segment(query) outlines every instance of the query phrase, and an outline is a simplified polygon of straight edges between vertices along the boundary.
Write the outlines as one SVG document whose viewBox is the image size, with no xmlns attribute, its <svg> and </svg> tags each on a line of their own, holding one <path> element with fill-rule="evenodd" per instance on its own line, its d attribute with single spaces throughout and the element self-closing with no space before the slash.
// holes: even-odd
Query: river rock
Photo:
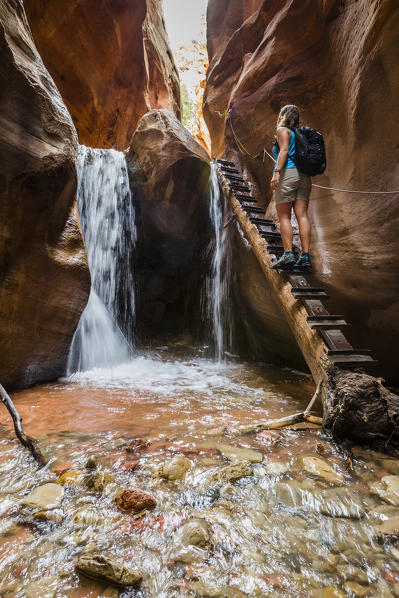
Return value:
<svg viewBox="0 0 399 598">
<path fill-rule="evenodd" d="M 174 541 L 176 544 L 180 544 L 184 546 L 196 546 L 204 549 L 210 544 L 210 537 L 207 522 L 203 519 L 191 519 L 182 526 L 174 535 Z"/>
<path fill-rule="evenodd" d="M 235 462 L 246 461 L 250 463 L 261 463 L 263 460 L 263 454 L 257 451 L 251 449 L 238 447 L 222 444 L 218 444 L 216 447 L 221 453 L 224 457 L 230 460 Z"/>
<path fill-rule="evenodd" d="M 155 473 L 154 477 L 159 477 L 167 480 L 172 481 L 182 480 L 191 467 L 191 461 L 183 456 L 176 456 L 171 459 L 163 464 Z"/>
<path fill-rule="evenodd" d="M 370 587 L 366 587 L 361 585 L 355 581 L 350 581 L 346 583 L 345 583 L 343 587 L 349 594 L 349 595 L 361 598 L 365 597 L 369 594 L 370 590 Z"/>
<path fill-rule="evenodd" d="M 391 459 L 381 459 L 380 461 L 380 465 L 382 469 L 388 471 L 390 474 L 395 475 L 399 475 L 399 460 Z"/>
<path fill-rule="evenodd" d="M 74 523 L 88 525 L 86 526 L 95 525 L 100 525 L 104 522 L 104 518 L 99 514 L 98 510 L 94 509 L 90 509 L 83 507 L 74 512 L 73 519 Z"/>
<path fill-rule="evenodd" d="M 393 475 L 384 476 L 378 484 L 378 482 L 374 484 L 370 487 L 370 491 L 375 494 L 376 494 L 385 501 L 394 506 L 399 506 L 399 476 Z"/>
<path fill-rule="evenodd" d="M 86 483 L 88 489 L 98 493 L 102 493 L 107 485 L 114 482 L 114 477 L 110 474 L 106 472 L 101 471 L 97 471 L 91 475 L 88 479 Z"/>
<path fill-rule="evenodd" d="M 85 464 L 85 468 L 88 470 L 95 470 L 99 467 L 100 463 L 99 459 L 97 456 L 93 455 L 91 455 L 87 460 Z"/>
<path fill-rule="evenodd" d="M 286 463 L 278 461 L 268 461 L 264 466 L 266 472 L 270 475 L 282 475 L 289 471 L 289 465 Z"/>
<path fill-rule="evenodd" d="M 93 147 L 111 147 L 122 150 L 127 147 L 140 118 L 152 108 L 168 108 L 180 117 L 181 110 L 179 78 L 169 45 L 164 23 L 161 0 L 135 0 L 133 5 L 128 2 L 97 3 L 94 18 L 92 3 L 88 0 L 60 0 L 57 12 L 52 2 L 40 0 L 26 0 L 25 5 L 29 20 L 40 54 L 53 77 L 77 126 L 81 143 Z M 63 14 L 62 23 L 59 18 L 59 14 Z"/>
<path fill-rule="evenodd" d="M 275 431 L 269 430 L 265 430 L 258 433 L 255 438 L 257 442 L 269 447 L 273 447 L 280 442 L 282 438 L 281 434 Z"/>
<path fill-rule="evenodd" d="M 57 480 L 56 482 L 57 484 L 66 485 L 79 485 L 83 479 L 83 475 L 84 475 L 82 471 L 67 471 L 61 475 Z"/>
<path fill-rule="evenodd" d="M 149 444 L 149 443 L 146 439 L 138 437 L 130 441 L 130 443 L 126 446 L 125 450 L 129 453 L 137 453 L 145 449 Z"/>
<path fill-rule="evenodd" d="M 223 467 L 225 468 L 220 469 L 213 474 L 212 479 L 216 482 L 220 482 L 224 483 L 233 482 L 245 477 L 253 475 L 253 471 L 252 464 L 246 461 L 240 461 L 240 462 L 230 465 Z"/>
<path fill-rule="evenodd" d="M 119 598 L 120 594 L 117 588 L 115 588 L 110 586 L 105 589 L 105 590 L 101 592 L 101 596 L 98 598 Z"/>
<path fill-rule="evenodd" d="M 335 488 L 324 490 L 319 493 L 320 500 L 320 512 L 325 515 L 332 517 L 338 517 L 356 519 L 362 518 L 365 514 L 363 503 L 359 495 L 346 488 L 335 489 Z"/>
<path fill-rule="evenodd" d="M 89 577 L 110 582 L 122 587 L 132 586 L 136 585 L 142 581 L 142 575 L 139 571 L 129 568 L 110 557 L 97 553 L 95 554 L 91 553 L 85 554 L 80 555 L 78 562 L 76 566 L 76 571 Z"/>
<path fill-rule="evenodd" d="M 342 485 L 344 481 L 343 475 L 335 470 L 332 465 L 325 460 L 319 457 L 313 456 L 306 456 L 302 457 L 302 461 L 303 467 L 306 472 L 311 474 L 322 479 L 330 484 L 338 485 Z"/>
<path fill-rule="evenodd" d="M 78 141 L 74 124 L 60 95 L 36 48 L 26 16 L 24 3 L 13 0 L 3 0 L 0 4 L 0 45 L 1 49 L 0 82 L 1 95 L 0 100 L 0 203 L 1 225 L 0 248 L 0 333 L 2 349 L 0 364 L 0 380 L 6 389 L 29 386 L 37 382 L 56 379 L 64 374 L 71 340 L 90 290 L 90 275 L 76 207 L 76 161 Z"/>
<path fill-rule="evenodd" d="M 376 526 L 375 531 L 376 537 L 379 539 L 384 539 L 384 537 L 389 537 L 394 538 L 399 537 L 399 516 L 395 517 L 392 517 L 382 522 L 380 525 Z"/>
<path fill-rule="evenodd" d="M 44 510 L 38 512 L 34 514 L 34 518 L 39 520 L 42 521 L 48 521 L 56 523 L 61 523 L 63 520 L 63 515 L 62 511 L 58 511 L 54 510 L 44 511 Z"/>
<path fill-rule="evenodd" d="M 118 494 L 115 498 L 115 501 L 118 507 L 125 511 L 133 513 L 138 513 L 144 510 L 151 509 L 156 506 L 156 501 L 153 496 L 139 489 L 126 489 Z"/>
<path fill-rule="evenodd" d="M 44 511 L 58 508 L 60 506 L 64 492 L 64 488 L 60 485 L 55 483 L 48 483 L 36 488 L 29 494 L 21 500 L 21 505 Z"/>
<path fill-rule="evenodd" d="M 51 470 L 56 476 L 60 476 L 69 471 L 72 470 L 76 469 L 77 465 L 76 462 L 63 462 L 53 466 Z"/>
</svg>

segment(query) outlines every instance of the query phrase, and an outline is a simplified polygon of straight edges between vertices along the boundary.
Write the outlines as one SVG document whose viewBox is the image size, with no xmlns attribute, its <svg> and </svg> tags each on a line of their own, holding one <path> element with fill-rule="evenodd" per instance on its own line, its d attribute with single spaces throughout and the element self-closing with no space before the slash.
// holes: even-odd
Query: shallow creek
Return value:
<svg viewBox="0 0 399 598">
<path fill-rule="evenodd" d="M 303 409 L 314 390 L 309 378 L 298 373 L 265 365 L 219 364 L 200 358 L 177 357 L 164 348 L 151 355 L 143 355 L 111 370 L 99 369 L 75 375 L 71 379 L 38 387 L 12 395 L 24 419 L 25 431 L 37 437 L 51 462 L 41 471 L 15 440 L 6 412 L 0 411 L 0 523 L 2 535 L 0 542 L 1 596 L 9 598 L 86 597 L 250 597 L 273 596 L 280 597 L 399 596 L 399 551 L 388 532 L 389 523 L 399 512 L 394 475 L 399 473 L 399 463 L 383 454 L 357 449 L 352 471 L 338 450 L 326 439 L 318 428 L 303 425 L 270 433 L 243 433 L 246 427 Z M 114 584 L 91 579 L 74 570 L 81 555 L 101 555 L 143 575 L 139 586 L 116 589 Z M 127 488 L 140 488 L 154 497 L 156 506 L 133 515 L 116 504 L 115 497 Z M 23 505 L 32 491 L 40 485 L 58 482 L 56 492 L 35 507 Z"/>
</svg>

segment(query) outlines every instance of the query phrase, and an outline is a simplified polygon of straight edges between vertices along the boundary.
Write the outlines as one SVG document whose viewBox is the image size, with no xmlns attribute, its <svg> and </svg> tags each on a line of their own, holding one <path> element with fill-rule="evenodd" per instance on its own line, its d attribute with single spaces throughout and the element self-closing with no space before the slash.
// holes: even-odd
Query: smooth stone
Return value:
<svg viewBox="0 0 399 598">
<path fill-rule="evenodd" d="M 104 522 L 104 518 L 101 517 L 95 509 L 87 509 L 83 507 L 74 512 L 73 516 L 73 520 L 76 524 L 93 525 L 100 525 Z"/>
<path fill-rule="evenodd" d="M 217 449 L 223 456 L 231 461 L 238 462 L 245 461 L 251 463 L 261 463 L 263 460 L 263 454 L 260 452 L 251 449 L 239 447 L 232 446 L 223 444 L 217 444 L 216 447 Z"/>
<path fill-rule="evenodd" d="M 115 501 L 118 507 L 125 511 L 134 513 L 138 513 L 144 510 L 151 509 L 156 506 L 156 501 L 153 496 L 139 489 L 126 489 L 118 494 L 115 498 Z"/>
<path fill-rule="evenodd" d="M 236 588 L 234 588 L 222 585 L 218 585 L 215 587 L 211 587 L 208 583 L 201 581 L 193 581 L 188 584 L 188 588 L 197 596 L 204 598 L 240 598 L 246 596 Z"/>
<path fill-rule="evenodd" d="M 205 549 L 210 544 L 210 537 L 207 522 L 203 519 L 191 519 L 178 529 L 174 536 L 174 542 L 179 545 L 188 546 L 194 546 Z"/>
<path fill-rule="evenodd" d="M 355 581 L 350 581 L 346 583 L 345 583 L 343 587 L 348 593 L 360 598 L 362 598 L 368 595 L 370 591 L 370 588 L 361 585 Z"/>
<path fill-rule="evenodd" d="M 227 466 L 215 472 L 212 477 L 213 477 L 214 481 L 219 482 L 227 483 L 236 481 L 244 477 L 253 476 L 253 469 L 251 463 L 244 461 L 240 461 L 240 462 Z"/>
<path fill-rule="evenodd" d="M 59 579 L 55 576 L 43 578 L 36 582 L 31 583 L 27 585 L 24 585 L 24 596 L 27 598 L 54 598 L 56 595 L 56 588 L 50 588 L 49 585 L 54 583 Z"/>
<path fill-rule="evenodd" d="M 99 464 L 99 460 L 97 456 L 91 455 L 87 460 L 85 466 L 86 469 L 91 470 L 95 470 L 98 468 Z"/>
<path fill-rule="evenodd" d="M 307 456 L 302 458 L 303 467 L 306 472 L 323 479 L 328 483 L 336 485 L 340 485 L 344 483 L 344 478 L 342 474 L 338 472 L 325 460 L 319 457 L 311 456 Z"/>
<path fill-rule="evenodd" d="M 51 470 L 55 475 L 60 476 L 66 472 L 76 468 L 78 466 L 76 462 L 60 462 L 56 461 L 53 465 Z"/>
<path fill-rule="evenodd" d="M 171 459 L 158 468 L 158 470 L 154 473 L 154 477 L 159 477 L 167 480 L 172 481 L 182 480 L 191 467 L 191 461 L 185 457 L 181 456 L 176 456 Z"/>
<path fill-rule="evenodd" d="M 375 534 L 377 538 L 383 538 L 384 536 L 388 536 L 399 537 L 399 516 L 388 519 L 383 522 L 375 528 Z"/>
<path fill-rule="evenodd" d="M 91 475 L 86 482 L 86 485 L 89 490 L 99 493 L 102 493 L 107 485 L 114 482 L 114 477 L 110 474 L 106 472 L 101 471 L 97 471 Z"/>
<path fill-rule="evenodd" d="M 258 433 L 255 438 L 256 440 L 264 445 L 271 447 L 276 445 L 277 443 L 281 441 L 282 437 L 283 436 L 279 433 L 275 431 L 269 430 L 265 430 Z"/>
<path fill-rule="evenodd" d="M 331 488 L 320 492 L 321 503 L 320 512 L 325 515 L 332 517 L 356 519 L 362 518 L 365 514 L 365 510 L 362 501 L 358 495 L 348 489 L 344 488 L 337 489 Z"/>
<path fill-rule="evenodd" d="M 92 578 L 104 580 L 113 583 L 118 586 L 124 587 L 136 585 L 142 581 L 142 576 L 139 571 L 131 569 L 109 557 L 104 556 L 99 553 L 80 554 L 78 562 L 76 566 L 76 571 Z"/>
<path fill-rule="evenodd" d="M 282 475 L 286 473 L 290 470 L 288 464 L 281 462 L 276 461 L 272 461 L 267 463 L 264 467 L 267 474 L 272 475 Z"/>
<path fill-rule="evenodd" d="M 57 480 L 56 483 L 59 484 L 66 485 L 64 484 L 75 485 L 79 485 L 83 479 L 83 475 L 84 475 L 82 471 L 66 471 L 68 472 L 64 472 Z"/>
<path fill-rule="evenodd" d="M 63 520 L 63 516 L 62 512 L 58 512 L 54 510 L 47 511 L 43 510 L 38 512 L 34 514 L 34 518 L 39 520 L 42 521 L 48 521 L 56 523 L 61 523 Z"/>
<path fill-rule="evenodd" d="M 337 588 L 331 587 L 327 587 L 319 590 L 316 590 L 312 592 L 313 598 L 346 598 L 346 594 Z"/>
<path fill-rule="evenodd" d="M 370 491 L 374 494 L 376 494 L 382 499 L 390 504 L 395 506 L 399 506 L 399 476 L 393 475 L 389 475 L 382 478 L 380 482 L 375 483 L 370 487 Z"/>
<path fill-rule="evenodd" d="M 48 483 L 36 488 L 29 494 L 21 500 L 21 505 L 33 508 L 36 508 L 43 511 L 54 509 L 59 507 L 61 503 L 64 492 L 63 486 L 55 483 Z"/>
<path fill-rule="evenodd" d="M 382 459 L 381 458 L 380 463 L 382 469 L 388 471 L 390 474 L 395 475 L 399 475 L 399 460 L 389 459 Z"/>
<path fill-rule="evenodd" d="M 100 598 L 119 598 L 119 596 L 120 594 L 118 589 L 114 587 L 109 586 L 103 591 L 99 597 Z"/>
</svg>

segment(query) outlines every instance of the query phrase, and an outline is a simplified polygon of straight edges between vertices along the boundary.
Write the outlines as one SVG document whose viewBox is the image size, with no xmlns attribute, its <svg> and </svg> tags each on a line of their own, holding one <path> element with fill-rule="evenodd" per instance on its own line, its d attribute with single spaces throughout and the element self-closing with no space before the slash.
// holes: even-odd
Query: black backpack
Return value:
<svg viewBox="0 0 399 598">
<path fill-rule="evenodd" d="M 308 176 L 313 176 L 324 173 L 326 167 L 326 157 L 324 140 L 322 134 L 318 131 L 310 127 L 303 127 L 289 127 L 295 134 L 295 154 L 293 160 L 298 170 L 302 173 Z"/>
</svg>

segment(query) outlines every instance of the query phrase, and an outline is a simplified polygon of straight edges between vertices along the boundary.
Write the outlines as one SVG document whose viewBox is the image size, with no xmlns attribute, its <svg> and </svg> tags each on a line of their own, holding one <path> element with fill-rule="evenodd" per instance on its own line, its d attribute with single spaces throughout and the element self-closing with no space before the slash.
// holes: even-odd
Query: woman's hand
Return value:
<svg viewBox="0 0 399 598">
<path fill-rule="evenodd" d="M 271 188 L 273 192 L 279 187 L 280 183 L 280 173 L 278 172 L 274 172 L 273 176 L 270 183 Z"/>
</svg>

